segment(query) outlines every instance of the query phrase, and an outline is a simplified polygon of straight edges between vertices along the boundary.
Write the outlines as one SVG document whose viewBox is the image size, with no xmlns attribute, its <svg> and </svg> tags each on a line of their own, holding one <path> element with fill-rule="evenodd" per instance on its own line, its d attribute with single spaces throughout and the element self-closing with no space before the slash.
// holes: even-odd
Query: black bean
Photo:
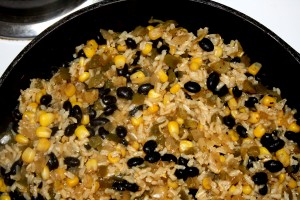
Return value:
<svg viewBox="0 0 300 200">
<path fill-rule="evenodd" d="M 40 182 L 38 186 L 38 187 L 40 190 L 43 186 L 43 182 Z"/>
<path fill-rule="evenodd" d="M 87 112 L 87 113 L 89 116 L 90 120 L 94 119 L 96 117 L 97 113 L 92 107 L 93 106 L 89 106 Z"/>
<path fill-rule="evenodd" d="M 72 107 L 72 106 L 71 102 L 67 100 L 67 102 L 66 100 L 63 104 L 63 109 L 67 111 L 71 111 Z"/>
<path fill-rule="evenodd" d="M 104 109 L 103 111 L 104 115 L 108 116 L 113 114 L 118 108 L 117 108 L 116 104 L 109 104 L 111 105 L 107 105 Z"/>
<path fill-rule="evenodd" d="M 96 118 L 91 120 L 90 123 L 92 126 L 99 126 L 104 125 L 109 122 L 110 122 L 110 120 L 104 117 L 98 117 Z"/>
<path fill-rule="evenodd" d="M 132 183 L 126 182 L 125 187 L 128 191 L 133 192 L 137 192 L 139 190 L 139 186 L 135 183 Z"/>
<path fill-rule="evenodd" d="M 296 142 L 300 141 L 300 137 L 297 135 L 299 134 L 292 131 L 286 131 L 284 135 L 288 140 L 292 140 L 292 141 Z"/>
<path fill-rule="evenodd" d="M 167 54 L 169 52 L 170 48 L 168 45 L 164 44 L 160 46 L 157 50 L 157 52 L 161 54 L 163 50 L 164 51 L 165 50 Z"/>
<path fill-rule="evenodd" d="M 10 186 L 12 186 L 14 184 L 15 180 L 11 178 L 11 174 L 10 173 L 6 173 L 8 174 L 5 174 L 3 180 L 4 178 L 4 181 L 5 185 Z"/>
<path fill-rule="evenodd" d="M 175 155 L 166 153 L 167 154 L 162 155 L 161 158 L 162 161 L 172 162 L 177 163 L 177 159 Z"/>
<path fill-rule="evenodd" d="M 137 48 L 137 44 L 134 39 L 131 38 L 127 38 L 125 41 L 127 47 L 131 48 L 132 49 L 136 49 Z"/>
<path fill-rule="evenodd" d="M 12 124 L 12 129 L 15 133 L 19 133 L 18 132 L 19 125 L 17 121 L 14 121 Z"/>
<path fill-rule="evenodd" d="M 255 97 L 249 97 L 248 100 L 245 101 L 245 106 L 249 108 L 255 107 L 255 104 L 259 102 L 257 98 Z"/>
<path fill-rule="evenodd" d="M 133 74 L 139 71 L 142 71 L 142 68 L 140 67 L 134 67 L 134 68 L 130 70 L 130 74 Z"/>
<path fill-rule="evenodd" d="M 232 88 L 232 92 L 234 96 L 234 97 L 238 98 L 241 97 L 242 93 L 242 90 L 238 90 L 240 89 L 236 86 Z"/>
<path fill-rule="evenodd" d="M 145 83 L 145 84 L 140 85 L 138 89 L 138 92 L 139 94 L 148 95 L 149 91 L 155 87 L 153 85 L 149 83 Z"/>
<path fill-rule="evenodd" d="M 125 77 L 127 73 L 128 74 L 129 73 L 128 69 L 128 65 L 126 63 L 122 69 L 117 69 L 117 74 L 118 76 L 122 76 Z"/>
<path fill-rule="evenodd" d="M 6 170 L 2 167 L 0 165 L 0 173 L 3 177 L 6 173 Z"/>
<path fill-rule="evenodd" d="M 207 86 L 208 89 L 214 92 L 215 91 L 217 86 L 219 83 L 219 74 L 215 72 L 211 72 L 213 73 L 210 73 L 208 77 L 206 82 Z"/>
<path fill-rule="evenodd" d="M 187 166 L 187 165 L 189 161 L 188 159 L 181 157 L 178 158 L 178 163 L 176 164 L 180 165 Z"/>
<path fill-rule="evenodd" d="M 188 177 L 187 171 L 184 169 L 176 169 L 174 175 L 178 178 L 176 179 L 181 179 L 186 180 Z"/>
<path fill-rule="evenodd" d="M 65 157 L 64 160 L 64 164 L 66 164 L 68 168 L 74 167 L 78 167 L 80 164 L 80 160 L 78 158 L 74 157 Z"/>
<path fill-rule="evenodd" d="M 44 200 L 45 199 L 39 192 L 38 195 L 36 197 L 32 196 L 31 199 L 32 200 Z"/>
<path fill-rule="evenodd" d="M 204 38 L 200 41 L 199 42 L 199 46 L 205 51 L 210 52 L 214 50 L 214 46 L 210 39 L 206 38 Z"/>
<path fill-rule="evenodd" d="M 297 173 L 298 172 L 300 167 L 298 162 L 296 165 L 292 165 L 287 167 L 286 170 L 287 173 Z"/>
<path fill-rule="evenodd" d="M 79 105 L 75 105 L 71 110 L 70 112 L 70 116 L 75 118 L 77 119 L 77 123 L 80 123 L 82 118 L 82 111 Z"/>
<path fill-rule="evenodd" d="M 122 138 L 126 137 L 127 133 L 127 131 L 126 127 L 122 126 L 117 126 L 116 129 L 116 133 L 118 137 Z"/>
<path fill-rule="evenodd" d="M 231 59 L 230 62 L 236 63 L 240 63 L 241 62 L 241 58 L 239 57 L 235 57 Z"/>
<path fill-rule="evenodd" d="M 134 116 L 139 110 L 143 110 L 143 105 L 140 105 L 133 108 L 133 109 L 129 111 L 129 116 Z"/>
<path fill-rule="evenodd" d="M 190 96 L 188 93 L 184 92 L 185 98 L 191 100 L 192 100 L 191 94 Z"/>
<path fill-rule="evenodd" d="M 153 152 L 154 152 L 157 147 L 157 142 L 154 140 L 149 140 L 146 142 L 145 143 L 143 147 L 143 151 L 147 154 Z"/>
<path fill-rule="evenodd" d="M 9 195 L 11 199 L 12 200 L 26 200 L 26 199 L 18 189 L 13 190 L 15 191 L 11 191 L 10 190 Z"/>
<path fill-rule="evenodd" d="M 22 114 L 19 110 L 19 108 L 18 110 L 17 108 L 12 111 L 12 116 L 14 121 L 20 121 L 18 120 L 22 119 Z"/>
<path fill-rule="evenodd" d="M 110 88 L 102 87 L 100 88 L 99 89 L 99 97 L 102 98 L 104 96 L 109 94 L 111 90 Z"/>
<path fill-rule="evenodd" d="M 48 156 L 49 156 L 49 161 L 48 159 L 47 165 L 50 171 L 58 168 L 59 164 L 58 160 L 56 156 L 52 151 Z"/>
<path fill-rule="evenodd" d="M 76 127 L 77 129 L 77 124 L 69 124 L 66 128 L 64 132 L 64 135 L 67 136 L 72 136 L 74 134 Z"/>
<path fill-rule="evenodd" d="M 92 148 L 89 144 L 85 144 L 84 146 L 86 150 L 90 150 Z"/>
<path fill-rule="evenodd" d="M 120 142 L 122 145 L 127 146 L 128 146 L 129 142 L 124 138 L 122 138 Z"/>
<path fill-rule="evenodd" d="M 215 92 L 219 97 L 223 97 L 224 96 L 227 94 L 228 94 L 229 91 L 226 85 L 225 85 L 223 86 L 219 89 L 219 90 Z"/>
<path fill-rule="evenodd" d="M 199 175 L 200 173 L 199 174 L 199 169 L 196 167 L 186 167 L 185 170 L 186 170 L 189 177 L 195 177 Z"/>
<path fill-rule="evenodd" d="M 50 104 L 52 100 L 52 96 L 48 94 L 43 95 L 40 99 L 40 104 L 47 106 L 49 106 L 49 104 Z"/>
<path fill-rule="evenodd" d="M 57 126 L 55 126 L 51 128 L 51 136 L 54 136 L 57 132 L 59 129 Z"/>
<path fill-rule="evenodd" d="M 130 158 L 127 162 L 128 167 L 130 168 L 135 166 L 142 165 L 144 163 L 144 159 L 140 157 L 132 157 L 134 158 Z"/>
<path fill-rule="evenodd" d="M 236 130 L 240 137 L 245 138 L 249 137 L 248 136 L 247 131 L 247 129 L 241 125 L 237 125 Z"/>
<path fill-rule="evenodd" d="M 268 187 L 265 183 L 265 185 L 262 185 L 264 186 L 259 189 L 259 193 L 262 195 L 266 195 L 268 192 Z"/>
<path fill-rule="evenodd" d="M 140 60 L 140 58 L 141 52 L 139 51 L 137 51 L 135 55 L 134 59 L 132 63 L 133 66 L 137 65 L 139 60 Z"/>
<path fill-rule="evenodd" d="M 195 93 L 200 92 L 201 88 L 201 87 L 197 82 L 189 81 L 184 84 L 184 88 L 188 91 L 192 93 Z"/>
<path fill-rule="evenodd" d="M 109 136 L 109 131 L 108 131 L 103 127 L 99 127 L 98 132 L 99 136 L 104 139 L 105 139 L 108 134 Z"/>
<path fill-rule="evenodd" d="M 249 156 L 248 161 L 246 167 L 248 169 L 252 168 L 253 166 L 253 162 L 259 161 L 258 160 L 258 158 L 253 156 Z"/>
<path fill-rule="evenodd" d="M 230 115 L 226 116 L 223 117 L 223 122 L 229 129 L 233 128 L 233 127 L 235 124 L 235 119 Z"/>
<path fill-rule="evenodd" d="M 15 161 L 11 167 L 9 174 L 11 175 L 15 175 L 17 172 L 17 170 L 21 168 L 23 164 L 23 162 L 20 158 L 19 160 Z"/>
<path fill-rule="evenodd" d="M 111 95 L 106 95 L 102 97 L 102 100 L 103 104 L 108 105 L 115 104 L 117 101 L 116 97 Z"/>
<path fill-rule="evenodd" d="M 76 53 L 78 57 L 86 57 L 85 53 L 84 53 L 83 49 L 81 49 Z M 68 66 L 68 64 L 63 65 L 66 66 Z"/>
<path fill-rule="evenodd" d="M 270 152 L 275 152 L 284 147 L 285 143 L 283 140 L 279 138 L 275 139 L 273 138 L 272 134 L 271 134 L 268 133 L 263 135 L 260 141 L 263 146 L 267 148 Z"/>
<path fill-rule="evenodd" d="M 194 188 L 189 188 L 189 190 L 188 194 L 190 195 L 195 199 L 196 199 L 196 195 L 198 191 L 198 189 Z"/>
<path fill-rule="evenodd" d="M 157 39 L 152 41 L 152 46 L 156 48 L 157 48 L 157 47 L 160 41 L 163 45 L 164 42 L 162 38 Z"/>
<path fill-rule="evenodd" d="M 279 161 L 274 160 L 270 160 L 264 163 L 264 167 L 271 172 L 279 172 L 282 168 L 283 170 L 283 164 Z"/>
<path fill-rule="evenodd" d="M 94 128 L 90 127 L 91 126 L 86 126 L 86 130 L 87 129 L 89 133 L 89 137 L 95 136 L 95 132 Z"/>
<path fill-rule="evenodd" d="M 144 159 L 149 162 L 152 163 L 158 162 L 160 160 L 160 156 L 161 157 L 159 152 L 153 151 L 155 152 L 151 152 L 147 154 L 146 155 Z"/>
<path fill-rule="evenodd" d="M 258 185 L 263 185 L 267 183 L 268 181 L 268 177 L 266 173 L 264 172 L 258 172 L 256 173 L 252 176 L 252 178 L 253 182 Z"/>
<path fill-rule="evenodd" d="M 126 100 L 131 100 L 133 96 L 134 93 L 132 89 L 128 87 L 119 87 L 117 90 L 117 95 L 119 98 L 128 99 Z"/>
<path fill-rule="evenodd" d="M 126 182 L 121 180 L 119 181 L 114 181 L 112 185 L 112 189 L 118 191 L 125 191 L 126 189 Z"/>
</svg>

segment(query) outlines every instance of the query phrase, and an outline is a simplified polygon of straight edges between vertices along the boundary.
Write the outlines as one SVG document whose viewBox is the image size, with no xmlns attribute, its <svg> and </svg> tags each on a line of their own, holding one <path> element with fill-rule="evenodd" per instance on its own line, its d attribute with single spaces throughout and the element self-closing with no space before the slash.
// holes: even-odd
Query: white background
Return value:
<svg viewBox="0 0 300 200">
<path fill-rule="evenodd" d="M 297 51 L 300 52 L 300 0 L 213 0 L 216 2 L 226 5 L 243 13 L 249 16 L 262 24 L 271 30 L 286 42 Z M 0 39 L 0 76 L 17 55 L 30 41 L 22 41 L 6 40 Z"/>
</svg>

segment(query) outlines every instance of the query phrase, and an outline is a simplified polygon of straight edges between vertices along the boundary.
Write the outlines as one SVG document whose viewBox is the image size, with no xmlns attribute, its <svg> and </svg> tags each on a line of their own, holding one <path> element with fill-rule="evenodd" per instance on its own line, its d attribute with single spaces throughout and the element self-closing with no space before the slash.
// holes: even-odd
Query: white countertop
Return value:
<svg viewBox="0 0 300 200">
<path fill-rule="evenodd" d="M 300 16 L 300 0 L 213 0 L 216 2 L 223 4 L 239 11 L 249 16 L 262 24 L 271 30 L 292 47 L 297 51 L 300 52 L 300 22 L 299 24 Z M 0 75 L 2 75 L 5 70 L 8 66 L 18 54 L 30 41 L 22 41 L 4 40 L 0 39 Z"/>
</svg>

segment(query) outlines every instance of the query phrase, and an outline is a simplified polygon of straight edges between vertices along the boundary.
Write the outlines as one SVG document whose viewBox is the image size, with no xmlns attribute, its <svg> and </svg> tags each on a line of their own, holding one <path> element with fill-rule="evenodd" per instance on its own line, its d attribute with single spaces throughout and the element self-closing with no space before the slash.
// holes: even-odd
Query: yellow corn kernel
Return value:
<svg viewBox="0 0 300 200">
<path fill-rule="evenodd" d="M 230 113 L 233 118 L 236 118 L 239 113 L 238 110 L 231 110 Z"/>
<path fill-rule="evenodd" d="M 69 187 L 73 187 L 77 185 L 79 182 L 79 178 L 76 176 L 72 177 L 74 178 L 67 178 L 66 182 Z"/>
<path fill-rule="evenodd" d="M 285 173 L 281 173 L 278 178 L 279 182 L 279 183 L 283 183 L 284 182 L 286 177 Z"/>
<path fill-rule="evenodd" d="M 34 159 L 36 154 L 35 150 L 29 147 L 28 147 L 23 151 L 22 156 L 22 160 L 27 163 L 29 163 L 33 162 Z"/>
<path fill-rule="evenodd" d="M 122 146 L 118 145 L 116 148 L 116 150 L 120 153 L 122 157 L 125 157 L 126 155 L 126 149 Z"/>
<path fill-rule="evenodd" d="M 94 191 L 98 191 L 98 190 L 100 187 L 100 183 L 97 181 L 95 181 L 94 183 L 95 187 L 94 185 Z"/>
<path fill-rule="evenodd" d="M 259 147 L 260 155 L 271 155 L 271 154 L 267 148 L 263 147 Z"/>
<path fill-rule="evenodd" d="M 71 104 L 73 104 L 77 102 L 77 100 L 76 95 L 72 95 L 74 96 L 69 97 L 69 102 L 70 100 Z M 72 106 L 73 106 L 74 105 L 72 105 Z"/>
<path fill-rule="evenodd" d="M 239 140 L 239 136 L 237 132 L 236 131 L 231 129 L 232 130 L 229 130 L 228 134 L 232 140 L 233 141 L 238 141 Z"/>
<path fill-rule="evenodd" d="M 293 189 L 297 187 L 297 183 L 294 179 L 290 178 L 292 179 L 287 183 L 289 184 L 287 184 L 289 188 Z"/>
<path fill-rule="evenodd" d="M 98 165 L 98 163 L 96 159 L 89 159 L 86 163 L 86 167 L 87 171 L 90 171 L 88 172 L 93 171 L 97 171 Z"/>
<path fill-rule="evenodd" d="M 84 114 L 82 117 L 81 124 L 86 125 L 90 123 L 90 118 L 88 114 Z"/>
<path fill-rule="evenodd" d="M 296 133 L 300 132 L 300 126 L 295 122 L 291 123 L 288 127 L 288 130 Z"/>
<path fill-rule="evenodd" d="M 11 200 L 11 197 L 7 194 L 3 194 L 0 196 L 0 200 Z"/>
<path fill-rule="evenodd" d="M 275 154 L 277 159 L 282 163 L 284 167 L 288 167 L 290 164 L 290 157 L 287 151 L 283 148 L 277 151 L 276 152 Z"/>
<path fill-rule="evenodd" d="M 165 106 L 166 105 L 170 103 L 170 94 L 166 93 L 163 98 L 163 102 Z"/>
<path fill-rule="evenodd" d="M 41 90 L 36 94 L 35 98 L 35 102 L 39 104 L 40 102 L 41 97 L 46 94 L 46 90 L 44 89 L 42 90 Z"/>
<path fill-rule="evenodd" d="M 194 147 L 194 146 L 193 142 L 192 142 L 188 140 L 184 140 L 180 141 L 179 147 L 179 151 L 182 153 L 188 152 L 188 151 Z"/>
<path fill-rule="evenodd" d="M 74 95 L 76 91 L 76 87 L 71 83 L 68 83 L 65 88 L 64 93 L 65 91 L 66 96 L 70 97 Z"/>
<path fill-rule="evenodd" d="M 122 52 L 126 51 L 127 47 L 126 45 L 120 45 L 120 43 L 117 47 L 117 50 L 121 52 Z"/>
<path fill-rule="evenodd" d="M 98 46 L 97 42 L 93 39 L 87 41 L 87 45 L 92 47 L 93 49 L 97 50 Z"/>
<path fill-rule="evenodd" d="M 168 130 L 171 136 L 175 138 L 175 139 L 179 139 L 179 124 L 175 121 L 171 121 L 169 122 L 168 123 Z"/>
<path fill-rule="evenodd" d="M 225 107 L 224 111 L 225 115 L 226 116 L 227 116 L 231 114 L 231 112 L 229 108 L 230 107 Z"/>
<path fill-rule="evenodd" d="M 143 49 L 142 50 L 142 54 L 145 55 L 149 54 L 152 50 L 152 44 L 150 43 L 146 43 Z"/>
<path fill-rule="evenodd" d="M 242 108 L 239 108 L 239 112 L 244 113 L 248 112 L 246 111 L 248 110 L 244 107 L 240 107 Z"/>
<path fill-rule="evenodd" d="M 50 176 L 50 171 L 48 166 L 46 165 L 45 165 L 41 173 L 41 176 L 43 180 L 48 180 Z"/>
<path fill-rule="evenodd" d="M 84 52 L 87 58 L 92 58 L 96 53 L 96 49 L 95 49 L 91 46 L 84 46 L 83 48 L 83 52 Z"/>
<path fill-rule="evenodd" d="M 83 125 L 78 126 L 75 130 L 75 132 L 74 132 L 78 139 L 81 140 L 82 140 L 88 137 L 90 134 L 86 127 Z"/>
<path fill-rule="evenodd" d="M 235 185 L 232 185 L 229 189 L 229 193 L 233 194 L 236 190 L 237 189 Z"/>
<path fill-rule="evenodd" d="M 85 58 L 84 57 L 80 57 L 79 60 L 79 65 L 80 67 L 84 67 L 85 65 Z"/>
<path fill-rule="evenodd" d="M 253 133 L 255 137 L 260 138 L 266 133 L 266 131 L 265 127 L 261 124 L 260 124 L 254 128 Z"/>
<path fill-rule="evenodd" d="M 53 113 L 49 113 L 45 112 L 45 113 L 40 114 L 39 118 L 39 122 L 41 126 L 45 126 L 46 127 L 53 123 L 55 119 L 55 115 Z"/>
<path fill-rule="evenodd" d="M 145 74 L 141 71 L 138 71 L 136 72 L 130 76 L 130 78 L 131 82 L 136 84 L 140 84 L 145 82 L 146 78 Z"/>
<path fill-rule="evenodd" d="M 223 49 L 221 47 L 217 46 L 214 48 L 214 54 L 215 56 L 220 58 L 221 57 L 223 53 Z"/>
<path fill-rule="evenodd" d="M 211 189 L 211 185 L 212 181 L 210 177 L 205 177 L 204 179 L 203 177 L 202 184 L 203 188 L 207 190 L 210 190 Z"/>
<path fill-rule="evenodd" d="M 76 105 L 79 105 L 77 106 L 82 107 L 82 103 L 80 102 L 76 102 L 78 101 L 70 103 L 72 104 L 72 108 L 73 107 Z"/>
<path fill-rule="evenodd" d="M 154 99 L 159 97 L 162 96 L 158 93 L 154 91 L 156 90 L 152 89 L 148 92 L 148 98 Z"/>
<path fill-rule="evenodd" d="M 236 110 L 238 106 L 237 102 L 235 98 L 230 98 L 232 99 L 228 100 L 228 107 L 232 110 Z"/>
<path fill-rule="evenodd" d="M 51 136 L 52 130 L 50 128 L 41 126 L 37 128 L 36 131 L 36 136 L 40 138 L 50 138 Z"/>
<path fill-rule="evenodd" d="M 163 32 L 164 31 L 160 28 L 154 28 L 150 30 L 149 31 L 148 35 L 151 40 L 156 40 L 162 36 Z"/>
<path fill-rule="evenodd" d="M 164 72 L 166 71 L 160 70 L 159 70 L 157 74 L 158 77 L 161 82 L 164 83 L 168 81 L 168 75 Z"/>
<path fill-rule="evenodd" d="M 5 193 L 3 192 L 7 192 L 7 188 L 6 184 L 5 184 L 3 179 L 0 177 L 0 192 Z"/>
<path fill-rule="evenodd" d="M 176 122 L 180 125 L 184 124 L 184 119 L 179 117 L 177 117 L 176 120 Z"/>
<path fill-rule="evenodd" d="M 132 117 L 131 120 L 132 125 L 135 126 L 139 126 L 143 121 L 143 117 Z"/>
<path fill-rule="evenodd" d="M 197 63 L 200 67 L 203 63 L 203 62 L 202 58 L 198 57 L 195 57 L 191 59 L 191 62 Z"/>
<path fill-rule="evenodd" d="M 261 102 L 262 104 L 268 107 L 270 107 L 274 106 L 276 102 L 276 98 L 266 95 L 262 98 Z"/>
<path fill-rule="evenodd" d="M 178 188 L 178 183 L 175 181 L 173 181 L 169 179 L 167 181 L 168 188 L 169 187 L 173 189 L 174 189 Z"/>
<path fill-rule="evenodd" d="M 49 147 L 50 149 L 51 143 L 48 139 L 44 138 L 40 138 L 38 141 L 36 149 L 37 149 L 37 151 L 45 152 L 48 151 Z"/>
<path fill-rule="evenodd" d="M 54 172 L 56 179 L 61 180 L 62 180 L 66 177 L 65 174 L 65 169 L 63 168 L 57 168 L 57 170 L 56 168 Z"/>
<path fill-rule="evenodd" d="M 21 134 L 17 134 L 15 137 L 15 141 L 20 144 L 28 144 L 29 143 L 29 139 L 25 136 Z"/>
<path fill-rule="evenodd" d="M 126 59 L 125 56 L 121 55 L 116 55 L 114 58 L 114 62 L 116 66 L 118 69 L 122 69 L 126 63 Z"/>
<path fill-rule="evenodd" d="M 137 141 L 133 141 L 131 145 L 134 149 L 138 151 L 140 146 L 138 142 Z"/>
<path fill-rule="evenodd" d="M 220 156 L 219 158 L 222 163 L 224 163 L 226 160 L 225 156 L 221 155 Z"/>
<path fill-rule="evenodd" d="M 36 112 L 38 105 L 36 102 L 32 102 L 29 104 L 28 105 L 26 110 L 33 112 Z"/>
<path fill-rule="evenodd" d="M 116 163 L 120 161 L 120 156 L 119 152 L 115 151 L 116 152 L 112 152 L 108 153 L 108 161 L 111 163 Z"/>
<path fill-rule="evenodd" d="M 169 48 L 170 48 L 169 51 L 170 54 L 173 55 L 176 53 L 176 47 L 174 45 L 170 45 Z"/>
<path fill-rule="evenodd" d="M 197 71 L 200 67 L 200 65 L 196 62 L 191 62 L 189 66 L 189 69 L 192 71 Z"/>
<path fill-rule="evenodd" d="M 249 117 L 248 122 L 255 124 L 256 123 L 260 120 L 260 114 L 257 112 L 250 112 L 250 116 Z"/>
<path fill-rule="evenodd" d="M 179 91 L 181 87 L 179 83 L 174 84 L 170 89 L 170 92 L 173 94 L 175 94 Z"/>
<path fill-rule="evenodd" d="M 148 107 L 147 110 L 151 113 L 155 113 L 159 110 L 159 106 L 157 104 L 153 104 L 153 105 Z"/>
<path fill-rule="evenodd" d="M 35 114 L 33 112 L 29 111 L 25 111 L 22 116 L 22 119 L 30 122 L 31 123 L 35 123 Z"/>
<path fill-rule="evenodd" d="M 244 194 L 249 195 L 252 191 L 252 187 L 248 185 L 244 185 L 242 188 L 243 195 Z"/>
<path fill-rule="evenodd" d="M 84 72 L 80 75 L 79 75 L 78 79 L 80 82 L 84 82 L 89 79 L 90 75 L 90 73 L 88 72 Z"/>
<path fill-rule="evenodd" d="M 148 31 L 149 31 L 155 28 L 151 25 L 149 25 L 146 27 Z"/>
<path fill-rule="evenodd" d="M 255 76 L 259 71 L 261 69 L 262 65 L 260 63 L 256 62 L 252 64 L 248 67 L 248 73 L 249 73 Z"/>
</svg>

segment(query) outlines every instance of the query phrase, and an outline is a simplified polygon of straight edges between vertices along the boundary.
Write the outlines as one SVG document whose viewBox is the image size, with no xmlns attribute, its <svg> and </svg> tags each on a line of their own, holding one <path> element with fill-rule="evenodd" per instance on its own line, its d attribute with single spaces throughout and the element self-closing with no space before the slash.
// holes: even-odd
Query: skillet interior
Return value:
<svg viewBox="0 0 300 200">
<path fill-rule="evenodd" d="M 31 78 L 50 78 L 52 69 L 56 69 L 68 61 L 72 60 L 72 56 L 75 46 L 86 42 L 86 40 L 93 38 L 99 33 L 99 28 L 112 29 L 117 31 L 130 30 L 139 25 L 146 25 L 148 20 L 152 17 L 164 20 L 172 19 L 177 21 L 181 25 L 192 31 L 196 31 L 198 28 L 208 26 L 210 33 L 219 33 L 225 40 L 238 39 L 253 62 L 257 61 L 263 64 L 263 70 L 268 76 L 273 86 L 279 87 L 282 92 L 282 96 L 288 99 L 288 105 L 296 108 L 300 107 L 300 93 L 297 92 L 298 86 L 298 74 L 294 72 L 300 67 L 300 58 L 299 54 L 272 32 L 257 22 L 242 14 L 225 6 L 210 1 L 198 0 L 183 0 L 179 1 L 167 0 L 117 0 L 112 1 L 104 1 L 72 14 L 47 29 L 30 43 L 16 58 L 5 72 L 0 81 L 0 104 L 2 107 L 0 114 L 0 132 L 7 128 L 7 121 L 9 120 L 11 111 L 16 105 L 20 90 L 28 87 Z"/>
</svg>

